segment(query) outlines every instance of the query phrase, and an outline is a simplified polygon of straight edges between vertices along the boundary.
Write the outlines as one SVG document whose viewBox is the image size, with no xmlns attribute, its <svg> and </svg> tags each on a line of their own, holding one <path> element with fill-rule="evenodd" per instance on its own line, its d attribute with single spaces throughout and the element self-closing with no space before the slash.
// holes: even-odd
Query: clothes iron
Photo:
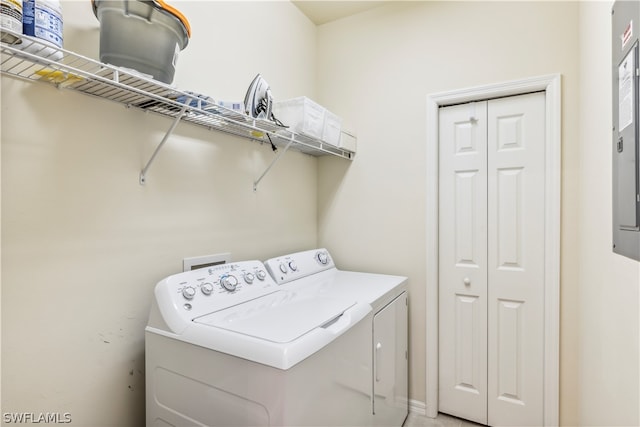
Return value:
<svg viewBox="0 0 640 427">
<path fill-rule="evenodd" d="M 246 114 L 252 117 L 261 119 L 272 120 L 272 110 L 273 100 L 269 85 L 263 77 L 259 73 L 251 83 L 246 93 L 244 101 L 245 109 Z"/>
</svg>

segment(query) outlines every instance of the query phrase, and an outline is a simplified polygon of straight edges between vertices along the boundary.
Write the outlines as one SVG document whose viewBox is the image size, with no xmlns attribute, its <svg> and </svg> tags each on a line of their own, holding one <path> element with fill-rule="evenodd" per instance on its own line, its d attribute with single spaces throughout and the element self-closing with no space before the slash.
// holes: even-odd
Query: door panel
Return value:
<svg viewBox="0 0 640 427">
<path fill-rule="evenodd" d="M 478 251 L 478 243 L 476 234 L 474 230 L 478 221 L 477 215 L 477 211 L 469 207 L 474 205 L 477 189 L 480 184 L 478 170 L 458 172 L 455 173 L 455 185 L 453 194 L 455 195 L 455 213 L 454 217 L 455 221 L 454 227 L 455 233 L 455 257 L 456 265 L 460 267 L 478 267 L 477 259 Z"/>
<path fill-rule="evenodd" d="M 522 221 L 522 172 L 522 168 L 511 168 L 497 171 L 497 192 L 496 203 L 498 204 L 497 211 L 497 239 L 496 244 L 497 258 L 497 269 L 506 269 L 521 268 L 523 248 L 522 247 L 522 229 L 524 225 Z"/>
<path fill-rule="evenodd" d="M 487 344 L 486 326 L 487 308 L 487 288 L 486 227 L 487 221 L 486 194 L 487 166 L 486 143 L 486 102 L 442 108 L 440 112 L 440 139 L 447 142 L 440 151 L 440 222 L 439 226 L 440 244 L 439 268 L 440 274 L 440 329 L 445 332 L 439 335 L 440 368 L 439 387 L 439 408 L 443 412 L 482 423 L 487 422 L 487 386 L 486 382 Z"/>
<path fill-rule="evenodd" d="M 523 301 L 498 300 L 498 322 L 497 329 L 498 338 L 497 343 L 498 371 L 495 376 L 498 378 L 497 389 L 497 393 L 498 399 L 511 401 L 512 403 L 523 404 L 522 397 L 522 344 L 521 340 L 522 336 L 522 315 Z"/>
<path fill-rule="evenodd" d="M 544 261 L 544 187 L 545 97 L 543 92 L 494 100 L 488 102 L 488 308 L 488 418 L 490 425 L 543 425 L 543 407 Z"/>
<path fill-rule="evenodd" d="M 484 372 L 483 368 L 476 365 L 479 358 L 478 327 L 481 327 L 476 321 L 478 317 L 479 303 L 479 298 L 474 296 L 456 295 L 456 306 L 455 311 L 456 317 L 455 344 L 455 386 L 457 390 L 474 394 L 479 394 L 482 392 L 476 386 L 482 382 L 478 377 Z"/>
<path fill-rule="evenodd" d="M 381 426 L 402 425 L 408 413 L 408 307 L 407 294 L 404 292 L 374 315 L 373 335 L 374 361 L 374 394 L 373 408 L 374 416 L 374 426 Z"/>
</svg>

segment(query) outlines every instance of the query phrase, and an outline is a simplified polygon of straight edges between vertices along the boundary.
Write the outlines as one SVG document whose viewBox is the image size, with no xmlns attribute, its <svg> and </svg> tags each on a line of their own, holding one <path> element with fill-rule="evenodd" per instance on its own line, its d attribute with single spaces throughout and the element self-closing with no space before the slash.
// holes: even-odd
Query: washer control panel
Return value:
<svg viewBox="0 0 640 427">
<path fill-rule="evenodd" d="M 230 263 L 183 272 L 168 277 L 157 284 L 155 292 L 159 303 L 163 300 L 163 305 L 182 313 L 186 317 L 192 318 L 253 299 L 275 291 L 277 286 L 275 282 L 267 272 L 263 262 L 255 260 Z"/>
<path fill-rule="evenodd" d="M 335 267 L 332 259 L 329 253 L 325 248 L 310 250 L 277 257 L 265 261 L 265 265 L 272 278 L 279 284 L 285 283 L 323 271 Z"/>
</svg>

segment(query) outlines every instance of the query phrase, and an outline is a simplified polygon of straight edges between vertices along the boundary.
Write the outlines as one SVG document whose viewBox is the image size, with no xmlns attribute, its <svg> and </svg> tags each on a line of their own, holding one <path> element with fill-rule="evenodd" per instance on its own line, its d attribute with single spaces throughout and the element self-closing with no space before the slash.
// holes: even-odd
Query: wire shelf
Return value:
<svg viewBox="0 0 640 427">
<path fill-rule="evenodd" d="M 173 119 L 191 123 L 211 130 L 231 134 L 262 143 L 270 143 L 269 137 L 276 146 L 294 149 L 313 156 L 333 155 L 349 160 L 353 159 L 353 153 L 315 139 L 293 132 L 270 121 L 252 118 L 244 114 L 207 101 L 190 92 L 183 91 L 130 70 L 102 63 L 67 50 L 55 48 L 41 43 L 38 39 L 7 31 L 2 31 L 0 47 L 1 73 L 5 75 L 29 81 L 43 82 L 55 85 L 59 88 L 71 90 L 165 116 Z M 184 111 L 185 103 L 189 105 Z"/>
</svg>

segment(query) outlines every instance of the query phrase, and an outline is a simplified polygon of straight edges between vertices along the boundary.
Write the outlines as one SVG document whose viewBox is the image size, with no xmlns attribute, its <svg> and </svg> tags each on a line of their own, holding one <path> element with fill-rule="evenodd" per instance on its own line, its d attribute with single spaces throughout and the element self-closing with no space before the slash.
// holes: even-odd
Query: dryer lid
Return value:
<svg viewBox="0 0 640 427">
<path fill-rule="evenodd" d="M 194 322 L 223 329 L 248 336 L 277 343 L 288 343 L 319 327 L 328 326 L 356 303 L 349 300 L 320 296 L 301 295 L 292 291 L 279 290 L 265 296 L 231 307 L 208 314 L 194 319 Z"/>
</svg>

